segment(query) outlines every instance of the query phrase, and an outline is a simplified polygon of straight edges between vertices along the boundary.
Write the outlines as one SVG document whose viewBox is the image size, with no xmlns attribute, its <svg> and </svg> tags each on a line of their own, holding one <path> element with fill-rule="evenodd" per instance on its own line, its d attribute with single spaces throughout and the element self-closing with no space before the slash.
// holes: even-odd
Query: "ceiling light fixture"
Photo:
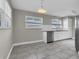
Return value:
<svg viewBox="0 0 79 59">
<path fill-rule="evenodd" d="M 44 0 L 41 0 L 41 6 L 38 10 L 38 11 L 36 12 L 41 13 L 43 14 L 47 12 L 47 10 L 45 10 L 43 4 Z"/>
</svg>

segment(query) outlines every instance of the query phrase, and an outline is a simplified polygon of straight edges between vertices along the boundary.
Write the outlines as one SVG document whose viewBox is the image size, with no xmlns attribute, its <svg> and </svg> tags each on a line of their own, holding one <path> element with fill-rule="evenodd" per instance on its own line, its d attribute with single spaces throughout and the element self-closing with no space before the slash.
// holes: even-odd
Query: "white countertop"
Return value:
<svg viewBox="0 0 79 59">
<path fill-rule="evenodd" d="M 50 25 L 43 25 L 42 28 L 41 32 L 42 30 L 43 32 L 50 31 L 55 31 L 53 32 L 62 31 L 68 31 L 68 29 L 59 28 L 59 29 L 54 28 Z"/>
<path fill-rule="evenodd" d="M 53 32 L 60 31 L 69 31 L 66 29 L 42 29 L 41 31 L 45 32 L 48 31 L 55 31 Z"/>
</svg>

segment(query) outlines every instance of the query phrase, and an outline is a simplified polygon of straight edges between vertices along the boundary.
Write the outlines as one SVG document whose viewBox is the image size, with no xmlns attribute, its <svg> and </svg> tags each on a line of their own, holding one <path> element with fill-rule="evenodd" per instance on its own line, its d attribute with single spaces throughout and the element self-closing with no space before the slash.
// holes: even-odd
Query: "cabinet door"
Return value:
<svg viewBox="0 0 79 59">
<path fill-rule="evenodd" d="M 0 0 L 0 8 L 1 10 L 5 10 L 4 7 L 5 3 L 5 0 Z"/>
<path fill-rule="evenodd" d="M 63 29 L 68 30 L 69 28 L 68 18 L 64 18 L 63 21 Z"/>
</svg>

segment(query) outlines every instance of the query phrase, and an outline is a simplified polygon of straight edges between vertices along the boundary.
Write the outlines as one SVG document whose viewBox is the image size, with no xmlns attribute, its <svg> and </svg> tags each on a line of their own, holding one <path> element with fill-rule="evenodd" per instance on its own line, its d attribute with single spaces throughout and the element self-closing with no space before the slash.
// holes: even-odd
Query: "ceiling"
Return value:
<svg viewBox="0 0 79 59">
<path fill-rule="evenodd" d="M 63 16 L 72 14 L 72 12 L 70 11 L 75 10 L 77 9 L 78 11 L 79 6 L 78 8 L 79 2 L 78 0 L 45 0 L 44 3 L 44 7 L 47 11 L 47 13 L 45 14 L 54 15 L 60 16 L 65 15 Z M 16 9 L 24 10 L 28 11 L 37 12 L 37 9 L 41 7 L 40 6 L 41 0 L 11 0 L 12 7 Z"/>
</svg>

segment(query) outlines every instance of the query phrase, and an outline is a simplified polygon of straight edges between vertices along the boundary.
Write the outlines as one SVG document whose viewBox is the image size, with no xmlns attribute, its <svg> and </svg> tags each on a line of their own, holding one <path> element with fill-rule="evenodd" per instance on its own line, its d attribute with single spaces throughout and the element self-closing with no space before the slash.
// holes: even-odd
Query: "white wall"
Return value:
<svg viewBox="0 0 79 59">
<path fill-rule="evenodd" d="M 42 34 L 43 35 L 41 31 L 41 29 L 32 30 L 31 28 L 31 30 L 27 29 L 26 30 L 24 26 L 25 16 L 31 15 L 29 16 L 37 16 L 42 17 L 40 15 L 32 12 L 25 11 L 19 10 L 15 10 L 14 13 L 13 27 L 14 25 L 13 29 L 14 28 L 13 30 L 14 34 L 13 42 L 15 43 L 19 43 L 26 42 L 39 40 L 43 40 Z M 55 32 L 55 35 L 54 36 L 55 40 L 63 39 L 72 38 L 72 30 L 69 30 L 65 31 Z M 51 23 L 51 19 L 55 18 L 52 16 L 44 16 L 44 25 L 50 25 Z M 70 23 L 72 21 L 69 21 L 69 25 Z M 70 26 L 71 26 L 71 25 L 70 24 Z"/>
<path fill-rule="evenodd" d="M 25 29 L 25 26 L 24 28 L 25 25 L 24 26 L 25 17 L 26 16 L 33 16 L 44 17 L 44 22 L 43 20 L 44 24 L 45 24 L 49 25 L 51 21 L 52 17 L 50 16 L 43 16 L 39 14 L 31 12 L 19 10 L 15 10 L 14 13 L 14 17 L 13 24 L 14 28 L 13 26 L 14 30 L 13 28 L 14 34 L 13 42 L 16 43 L 20 43 L 24 42 L 35 41 L 42 40 L 42 34 L 41 29 Z"/>
<path fill-rule="evenodd" d="M 74 16 L 72 19 L 72 35 L 73 33 L 72 38 L 75 39 L 75 28 L 76 30 L 75 26 L 75 22 L 76 18 Z"/>
<path fill-rule="evenodd" d="M 11 48 L 12 44 L 12 39 L 11 41 L 12 37 L 12 30 L 8 29 L 10 30 L 0 30 L 0 59 L 6 59 Z"/>
<path fill-rule="evenodd" d="M 7 59 L 7 57 L 12 46 L 12 29 L 0 29 L 0 59 Z M 4 3 L 7 1 L 5 0 L 0 0 L 1 1 Z M 2 9 L 4 6 L 4 10 L 7 8 L 3 5 L 5 4 L 1 5 L 3 6 Z M 9 10 L 8 9 L 8 11 L 9 11 Z"/>
</svg>

